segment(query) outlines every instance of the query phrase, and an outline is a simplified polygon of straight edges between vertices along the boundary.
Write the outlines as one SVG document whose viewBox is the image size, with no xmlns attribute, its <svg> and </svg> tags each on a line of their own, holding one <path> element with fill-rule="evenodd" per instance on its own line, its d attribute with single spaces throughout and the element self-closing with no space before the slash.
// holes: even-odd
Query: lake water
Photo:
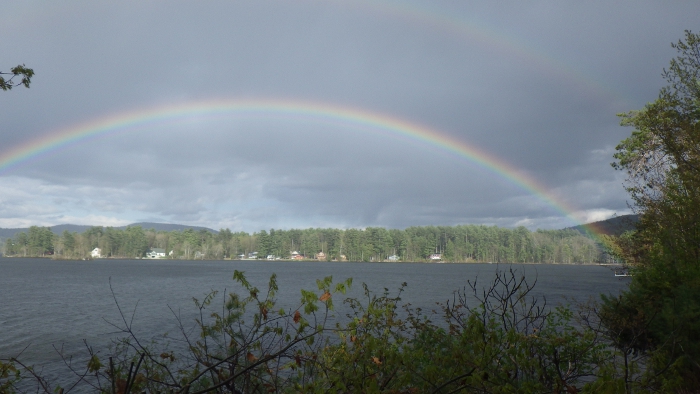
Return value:
<svg viewBox="0 0 700 394">
<path fill-rule="evenodd" d="M 177 334 L 176 320 L 172 311 L 179 312 L 185 324 L 197 317 L 192 297 L 201 299 L 211 290 L 240 291 L 232 279 L 234 270 L 244 271 L 249 281 L 261 290 L 265 290 L 270 274 L 277 273 L 280 290 L 278 294 L 279 306 L 297 308 L 301 289 L 316 289 L 315 280 L 332 275 L 336 282 L 353 277 L 353 287 L 347 296 L 361 296 L 363 281 L 374 292 L 381 293 L 385 287 L 394 294 L 403 282 L 409 284 L 401 299 L 425 310 L 435 309 L 435 303 L 451 299 L 453 293 L 478 277 L 481 284 L 485 285 L 493 279 L 496 271 L 512 268 L 525 275 L 529 282 L 537 281 L 535 293 L 546 298 L 549 305 L 570 300 L 581 301 L 604 294 L 617 294 L 628 286 L 629 278 L 617 279 L 609 268 L 600 266 L 550 265 L 447 264 L 316 262 L 245 261 L 104 260 L 90 261 L 53 261 L 46 259 L 24 259 L 0 258 L 0 359 L 15 356 L 24 349 L 21 359 L 33 364 L 43 365 L 45 373 L 52 374 L 60 368 L 61 362 L 52 347 L 64 347 L 69 353 L 81 349 L 85 339 L 96 350 L 106 347 L 118 332 L 109 322 L 123 326 L 114 297 L 129 319 L 133 316 L 133 327 L 139 335 L 152 336 L 167 332 Z"/>
</svg>

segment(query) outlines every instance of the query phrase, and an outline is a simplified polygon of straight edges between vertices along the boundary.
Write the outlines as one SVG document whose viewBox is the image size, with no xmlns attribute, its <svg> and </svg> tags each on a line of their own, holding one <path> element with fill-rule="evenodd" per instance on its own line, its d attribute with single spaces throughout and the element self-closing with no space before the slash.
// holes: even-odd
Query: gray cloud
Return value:
<svg viewBox="0 0 700 394">
<path fill-rule="evenodd" d="M 0 94 L 0 160 L 22 145 L 103 117 L 160 106 L 205 100 L 254 98 L 317 102 L 367 110 L 429 127 L 500 159 L 547 186 L 551 197 L 569 207 L 582 219 L 598 219 L 628 210 L 621 174 L 609 168 L 614 146 L 632 130 L 619 127 L 616 113 L 638 108 L 654 99 L 663 82 L 659 75 L 674 53 L 669 44 L 696 27 L 700 6 L 694 3 L 617 2 L 567 3 L 544 1 L 532 3 L 400 2 L 210 2 L 205 4 L 182 2 L 75 2 L 58 6 L 32 1 L 8 5 L 0 19 L 2 71 L 23 62 L 37 71 L 31 88 Z M 430 145 L 354 125 L 308 118 L 222 115 L 127 129 L 74 144 L 0 172 L 0 227 L 69 223 L 115 225 L 144 220 L 172 222 L 255 231 L 263 228 L 443 225 L 470 223 L 552 228 L 574 224 L 564 214 L 538 196 L 493 171 Z"/>
</svg>

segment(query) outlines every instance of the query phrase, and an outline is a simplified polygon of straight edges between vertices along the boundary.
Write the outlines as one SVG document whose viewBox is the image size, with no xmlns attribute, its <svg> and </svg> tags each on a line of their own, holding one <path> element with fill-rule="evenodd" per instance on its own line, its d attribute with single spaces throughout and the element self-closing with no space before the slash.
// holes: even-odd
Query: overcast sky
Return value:
<svg viewBox="0 0 700 394">
<path fill-rule="evenodd" d="M 321 105 L 381 116 L 438 133 L 518 170 L 509 176 L 431 143 L 331 116 L 294 116 L 280 112 L 199 114 L 143 124 L 83 140 L 5 168 L 0 167 L 0 227 L 50 226 L 64 223 L 115 226 L 142 221 L 176 223 L 245 231 L 316 227 L 359 228 L 374 226 L 401 228 L 417 225 L 487 224 L 511 227 L 560 228 L 576 224 L 561 208 L 584 222 L 629 213 L 622 174 L 610 168 L 615 145 L 632 131 L 619 126 L 616 113 L 637 109 L 655 99 L 664 82 L 660 74 L 675 53 L 670 44 L 682 38 L 684 29 L 698 30 L 699 1 L 499 2 L 446 1 L 253 1 L 245 2 L 103 1 L 20 1 L 4 4 L 0 19 L 0 71 L 22 63 L 35 70 L 31 88 L 0 92 L 0 164 L 20 148 L 99 120 L 174 106 L 189 107 L 210 101 L 277 101 L 308 107 Z M 532 191 L 530 180 L 542 186 L 546 196 Z"/>
</svg>

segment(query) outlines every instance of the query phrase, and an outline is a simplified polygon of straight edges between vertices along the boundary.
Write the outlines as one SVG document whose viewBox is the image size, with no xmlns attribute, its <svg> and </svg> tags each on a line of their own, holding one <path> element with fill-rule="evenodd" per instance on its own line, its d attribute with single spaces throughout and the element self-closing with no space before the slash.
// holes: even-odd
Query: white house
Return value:
<svg viewBox="0 0 700 394">
<path fill-rule="evenodd" d="M 101 250 L 100 248 L 96 248 L 91 251 L 91 257 L 94 258 L 101 258 Z"/>
<path fill-rule="evenodd" d="M 165 255 L 166 257 L 165 249 L 159 248 L 151 248 L 147 254 L 146 252 L 146 258 L 155 259 L 162 259 L 166 258 Z"/>
</svg>

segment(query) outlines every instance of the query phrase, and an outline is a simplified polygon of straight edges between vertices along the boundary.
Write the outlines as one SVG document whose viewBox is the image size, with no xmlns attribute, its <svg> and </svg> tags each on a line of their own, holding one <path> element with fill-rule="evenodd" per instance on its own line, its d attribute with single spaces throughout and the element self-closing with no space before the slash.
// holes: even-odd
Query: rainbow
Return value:
<svg viewBox="0 0 700 394">
<path fill-rule="evenodd" d="M 242 116 L 296 118 L 336 123 L 408 140 L 439 149 L 452 155 L 466 160 L 492 172 L 536 196 L 577 224 L 583 223 L 573 214 L 574 209 L 554 196 L 546 187 L 530 176 L 497 157 L 445 133 L 417 123 L 361 109 L 315 102 L 260 99 L 242 99 L 238 100 L 223 100 L 201 101 L 154 107 L 102 117 L 88 122 L 49 133 L 39 138 L 0 153 L 0 175 L 5 174 L 14 168 L 70 146 L 87 142 L 91 139 L 136 129 L 146 130 L 163 124 L 215 116 Z M 599 233 L 593 228 L 588 229 L 593 234 Z"/>
</svg>

